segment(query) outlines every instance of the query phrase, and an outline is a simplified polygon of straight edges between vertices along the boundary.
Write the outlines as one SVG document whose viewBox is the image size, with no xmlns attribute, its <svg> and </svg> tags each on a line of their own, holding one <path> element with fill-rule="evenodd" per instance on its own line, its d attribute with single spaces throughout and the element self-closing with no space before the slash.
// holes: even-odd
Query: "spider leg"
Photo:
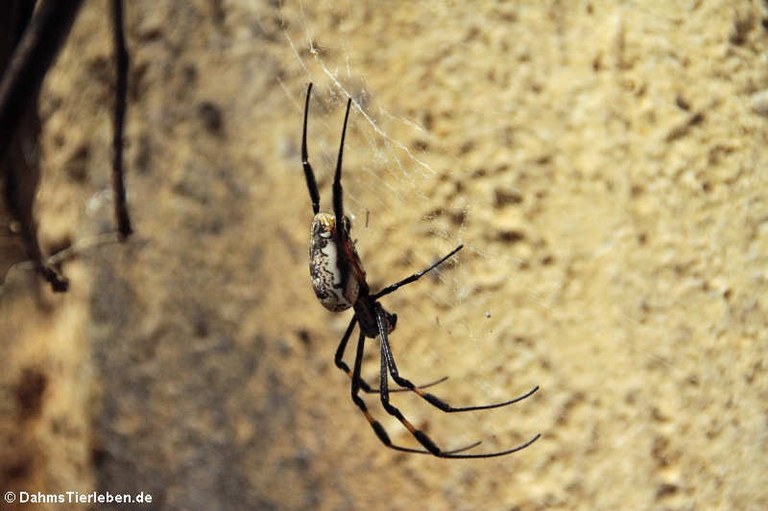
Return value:
<svg viewBox="0 0 768 511">
<path fill-rule="evenodd" d="M 352 379 L 353 375 L 352 371 L 343 359 L 343 356 L 354 328 L 357 323 L 357 318 L 355 314 L 350 322 L 348 327 L 338 346 L 334 359 L 336 367 L 346 373 Z M 360 378 L 359 384 L 362 391 L 369 394 L 379 394 L 379 389 L 370 386 L 364 379 Z M 443 382 L 449 378 L 446 376 L 427 384 L 418 386 L 419 389 L 425 389 Z M 392 389 L 390 392 L 406 392 L 412 390 L 407 388 Z"/>
<path fill-rule="evenodd" d="M 360 376 L 362 363 L 365 335 L 360 331 L 356 352 L 354 367 L 351 378 L 351 396 L 354 403 L 362 412 L 379 439 L 385 446 L 397 451 L 403 452 L 423 454 L 433 454 L 429 451 L 409 448 L 400 446 L 393 444 L 386 431 L 379 421 L 374 418 L 368 409 L 364 401 L 359 395 L 362 380 Z M 446 453 L 447 454 L 457 453 L 477 446 L 481 442 L 477 442 L 468 446 Z M 386 381 L 384 381 L 383 388 L 383 393 L 387 392 L 386 385 Z M 383 371 L 383 378 L 386 379 L 386 371 Z"/>
<path fill-rule="evenodd" d="M 307 90 L 305 103 L 304 114 L 301 149 L 302 163 L 307 186 L 312 203 L 313 213 L 316 214 L 319 212 L 319 204 L 320 200 L 319 193 L 313 170 L 309 161 L 307 146 L 307 134 L 308 114 L 311 91 L 313 84 L 309 83 Z"/>
<path fill-rule="evenodd" d="M 332 189 L 333 197 L 333 207 L 337 229 L 341 230 L 344 213 L 343 206 L 343 191 L 341 183 L 343 152 L 348 119 L 352 100 L 348 98 L 343 126 L 340 145 Z"/>
<path fill-rule="evenodd" d="M 510 454 L 526 448 L 539 438 L 540 433 L 524 443 L 507 450 L 489 453 L 471 454 L 458 454 L 479 444 L 479 441 L 470 446 L 455 450 L 447 451 L 440 449 L 428 435 L 417 428 L 404 417 L 400 410 L 390 403 L 387 387 L 387 368 L 391 370 L 394 363 L 389 349 L 388 334 L 384 324 L 383 311 L 379 305 L 375 312 L 380 339 L 381 351 L 380 394 L 382 405 L 388 413 L 398 419 L 427 451 L 434 456 L 444 458 L 490 458 Z M 410 384 L 406 379 L 401 380 Z M 455 409 L 451 411 L 464 411 Z"/>
<path fill-rule="evenodd" d="M 439 384 L 447 380 L 449 376 L 443 376 L 443 377 L 422 385 L 418 385 L 417 388 L 422 389 L 430 388 Z M 408 388 L 398 388 L 394 389 L 390 389 L 389 392 L 409 392 L 412 390 Z M 372 388 L 372 393 L 379 393 L 380 389 L 376 388 Z"/>
<path fill-rule="evenodd" d="M 450 405 L 436 396 L 430 393 L 424 392 L 410 381 L 406 378 L 400 376 L 391 348 L 387 339 L 382 340 L 382 351 L 383 355 L 386 359 L 389 372 L 396 383 L 402 387 L 409 389 L 428 402 L 437 408 L 448 413 L 482 410 L 497 408 L 513 404 L 527 398 L 539 390 L 539 386 L 536 386 L 527 392 L 510 400 L 492 404 L 461 407 L 455 407 Z"/>
<path fill-rule="evenodd" d="M 419 453 L 423 451 L 395 446 L 392 442 L 383 426 L 371 414 L 364 401 L 359 395 L 359 391 L 361 387 L 361 380 L 360 376 L 363 354 L 364 341 L 365 337 L 361 330 L 358 337 L 358 341 L 353 371 L 351 378 L 351 396 L 354 403 L 362 412 L 381 442 L 386 446 L 399 451 Z"/>
<path fill-rule="evenodd" d="M 348 327 L 343 336 L 339 344 L 335 354 L 334 360 L 336 367 L 346 373 L 353 382 L 355 378 L 352 371 L 343 359 L 343 356 L 352 333 L 357 323 L 357 317 L 355 314 L 351 320 Z M 358 377 L 358 381 L 357 383 L 360 389 L 367 393 L 375 393 L 367 382 L 360 377 Z"/>
<path fill-rule="evenodd" d="M 423 275 L 436 268 L 464 247 L 463 245 L 459 245 L 449 253 L 428 267 L 384 288 L 372 296 L 374 300 L 378 299 L 393 292 L 406 285 L 414 282 L 420 279 Z"/>
<path fill-rule="evenodd" d="M 486 405 L 462 407 L 453 407 L 433 394 L 424 392 L 407 379 L 400 376 L 388 342 L 383 336 L 382 341 L 382 349 L 385 350 L 389 369 L 393 379 L 399 386 L 404 387 L 411 390 L 434 406 L 445 412 L 457 412 L 490 409 L 506 406 L 523 400 L 538 391 L 538 385 L 524 394 L 507 401 Z M 434 269 L 444 262 L 464 247 L 460 245 L 443 257 L 428 267 L 385 288 L 371 297 L 375 300 L 395 291 L 401 287 L 416 281 L 425 274 Z M 377 311 L 377 320 L 379 314 Z"/>
</svg>

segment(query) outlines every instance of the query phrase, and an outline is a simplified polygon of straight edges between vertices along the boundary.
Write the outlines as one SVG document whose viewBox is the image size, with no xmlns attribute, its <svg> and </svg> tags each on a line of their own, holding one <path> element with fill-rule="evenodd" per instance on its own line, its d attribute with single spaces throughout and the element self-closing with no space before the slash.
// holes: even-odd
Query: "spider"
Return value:
<svg viewBox="0 0 768 511">
<path fill-rule="evenodd" d="M 347 102 L 333 184 L 333 213 L 320 212 L 320 199 L 317 185 L 307 151 L 307 122 L 312 83 L 309 83 L 306 94 L 301 149 L 302 163 L 314 215 L 311 228 L 310 257 L 309 267 L 315 294 L 325 308 L 337 313 L 353 307 L 354 314 L 335 352 L 334 364 L 351 378 L 351 399 L 364 415 L 380 441 L 387 447 L 401 452 L 427 454 L 442 458 L 488 458 L 506 455 L 525 449 L 539 438 L 540 434 L 511 449 L 487 453 L 464 453 L 480 444 L 480 441 L 455 450 L 443 450 L 424 432 L 415 427 L 390 401 L 389 392 L 410 391 L 444 412 L 462 412 L 503 407 L 525 399 L 539 390 L 538 385 L 521 396 L 499 403 L 477 406 L 455 407 L 423 389 L 441 382 L 444 378 L 423 386 L 417 386 L 399 373 L 389 342 L 389 336 L 397 325 L 397 315 L 389 312 L 380 304 L 380 299 L 415 281 L 436 268 L 462 249 L 461 244 L 428 267 L 374 293 L 370 291 L 362 264 L 350 235 L 352 221 L 343 211 L 343 190 L 341 182 L 343 149 L 351 102 L 351 97 Z M 384 410 L 399 421 L 424 449 L 404 447 L 394 444 L 380 422 L 373 417 L 360 395 L 361 390 L 367 393 L 378 393 Z M 373 388 L 360 377 L 365 337 L 380 340 L 380 379 L 378 388 Z M 353 370 L 344 362 L 343 356 L 355 326 L 360 326 Z M 389 390 L 388 375 L 401 388 Z"/>
</svg>

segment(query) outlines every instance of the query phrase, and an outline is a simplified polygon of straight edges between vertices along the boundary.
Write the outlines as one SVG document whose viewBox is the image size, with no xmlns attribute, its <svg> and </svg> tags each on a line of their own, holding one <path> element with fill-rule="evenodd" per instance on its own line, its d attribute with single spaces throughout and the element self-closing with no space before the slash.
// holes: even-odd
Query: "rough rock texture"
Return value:
<svg viewBox="0 0 768 511">
<path fill-rule="evenodd" d="M 41 237 L 48 248 L 76 241 L 78 257 L 63 266 L 73 285 L 69 294 L 53 296 L 23 268 L 12 269 L 0 296 L 0 490 L 150 493 L 154 509 L 452 510 L 617 509 L 768 509 L 768 185 L 768 16 L 764 2 L 727 0 L 616 2 L 393 2 L 144 1 L 128 2 L 126 23 L 132 60 L 127 156 L 129 199 L 137 234 L 126 245 L 93 243 L 113 226 L 108 190 L 112 65 L 106 1 L 88 1 L 46 86 L 42 100 L 44 179 L 38 202 Z M 400 316 L 391 340 L 402 372 L 419 383 L 450 375 L 434 392 L 457 404 L 502 400 L 541 384 L 540 393 L 508 409 L 461 415 L 444 415 L 410 395 L 396 395 L 396 404 L 447 449 L 483 439 L 478 451 L 502 449 L 542 432 L 542 439 L 522 453 L 490 460 L 449 461 L 385 450 L 349 399 L 348 378 L 333 366 L 333 353 L 350 315 L 327 313 L 313 297 L 306 264 L 311 210 L 298 154 L 304 92 L 308 81 L 316 83 L 310 122 L 310 152 L 320 183 L 323 208 L 330 208 L 330 181 L 347 93 L 355 99 L 345 151 L 345 199 L 372 288 L 379 288 L 425 265 L 461 242 L 467 247 L 438 274 L 385 299 L 385 305 Z M 370 398 L 371 407 L 399 443 L 414 445 L 407 433 Z M 363 373 L 373 381 L 378 365 L 376 344 L 371 341 Z"/>
</svg>

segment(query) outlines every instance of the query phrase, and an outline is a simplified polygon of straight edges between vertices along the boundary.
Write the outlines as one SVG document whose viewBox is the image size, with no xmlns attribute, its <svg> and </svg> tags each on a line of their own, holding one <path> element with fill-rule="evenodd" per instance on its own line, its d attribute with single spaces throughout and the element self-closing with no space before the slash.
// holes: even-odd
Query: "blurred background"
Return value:
<svg viewBox="0 0 768 511">
<path fill-rule="evenodd" d="M 114 227 L 110 178 L 114 75 L 108 2 L 86 1 L 42 91 L 41 180 L 36 206 L 41 242 L 47 252 L 71 245 L 77 254 L 62 266 L 71 283 L 69 293 L 56 294 L 23 264 L 10 268 L 0 293 L 0 487 L 2 491 L 150 493 L 154 502 L 142 508 L 168 510 L 309 510 L 768 509 L 768 173 L 768 5 L 756 0 L 443 2 L 176 0 L 126 2 L 125 28 L 131 60 L 125 141 L 128 200 L 136 234 L 123 244 L 100 242 Z M 354 98 L 345 148 L 345 202 L 370 285 L 375 290 L 425 266 L 461 242 L 466 248 L 437 273 L 384 299 L 383 305 L 400 317 L 390 340 L 402 374 L 418 383 L 451 377 L 432 390 L 455 406 L 500 401 L 541 385 L 540 393 L 508 409 L 446 415 L 408 394 L 393 397 L 407 416 L 447 450 L 482 439 L 477 453 L 512 447 L 540 432 L 543 438 L 521 453 L 487 460 L 444 460 L 386 450 L 349 398 L 349 378 L 333 366 L 333 354 L 352 313 L 331 314 L 316 301 L 310 286 L 307 255 L 311 209 L 298 154 L 307 83 L 313 82 L 308 146 L 326 211 L 331 207 L 330 185 L 347 97 Z M 404 429 L 384 413 L 374 395 L 365 398 L 397 444 L 417 445 Z M 369 341 L 363 372 L 370 382 L 378 377 L 378 341 Z M 61 509 L 61 505 L 3 504 L 7 509 Z M 123 506 L 85 505 L 81 509 L 116 509 Z"/>
</svg>

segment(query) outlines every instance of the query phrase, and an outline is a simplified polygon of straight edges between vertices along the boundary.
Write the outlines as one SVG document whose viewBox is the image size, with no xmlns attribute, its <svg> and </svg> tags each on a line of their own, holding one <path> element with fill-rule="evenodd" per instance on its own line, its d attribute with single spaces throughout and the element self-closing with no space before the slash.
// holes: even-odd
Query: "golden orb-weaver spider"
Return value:
<svg viewBox="0 0 768 511">
<path fill-rule="evenodd" d="M 311 228 L 310 257 L 309 268 L 316 297 L 329 310 L 337 313 L 353 307 L 354 314 L 340 342 L 335 355 L 335 365 L 351 378 L 351 397 L 356 406 L 360 409 L 382 443 L 389 448 L 402 452 L 428 454 L 443 458 L 488 458 L 510 454 L 526 448 L 539 438 L 540 434 L 513 448 L 497 452 L 473 454 L 462 452 L 480 445 L 480 441 L 458 449 L 447 451 L 441 449 L 426 433 L 416 428 L 390 401 L 388 393 L 398 391 L 411 391 L 444 412 L 459 412 L 497 408 L 509 405 L 525 399 L 538 390 L 538 385 L 520 397 L 494 404 L 463 407 L 455 407 L 423 389 L 445 379 L 420 387 L 400 375 L 387 336 L 396 328 L 397 316 L 383 309 L 379 299 L 420 278 L 443 263 L 464 247 L 460 245 L 428 267 L 374 293 L 370 293 L 365 273 L 354 243 L 350 237 L 351 221 L 344 213 L 341 179 L 344 142 L 351 103 L 351 97 L 347 103 L 333 183 L 333 213 L 320 212 L 318 189 L 307 151 L 307 127 L 309 104 L 312 87 L 310 82 L 306 94 L 301 149 L 302 163 L 314 215 Z M 379 393 L 381 402 L 386 412 L 398 420 L 425 449 L 416 449 L 394 445 L 382 425 L 370 413 L 365 402 L 359 395 L 361 390 L 368 393 Z M 365 337 L 373 339 L 378 336 L 380 340 L 380 381 L 378 389 L 372 388 L 360 377 Z M 347 344 L 356 325 L 360 326 L 353 370 L 344 362 L 343 357 Z M 390 390 L 388 386 L 388 375 L 402 388 Z"/>
</svg>

